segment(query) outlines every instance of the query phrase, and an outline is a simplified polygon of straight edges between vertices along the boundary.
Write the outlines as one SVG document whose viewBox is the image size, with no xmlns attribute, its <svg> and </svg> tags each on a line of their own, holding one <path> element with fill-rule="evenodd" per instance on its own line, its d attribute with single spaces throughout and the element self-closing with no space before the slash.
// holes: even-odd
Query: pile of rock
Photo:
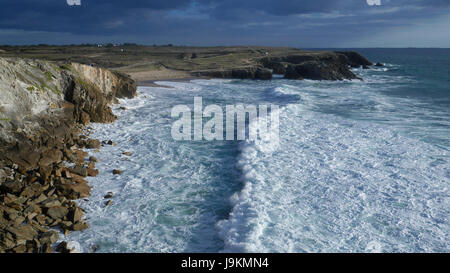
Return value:
<svg viewBox="0 0 450 273">
<path fill-rule="evenodd" d="M 97 141 L 90 139 L 85 140 L 80 138 L 78 143 L 70 148 L 61 150 L 64 160 L 75 163 L 75 167 L 67 167 L 62 163 L 54 163 L 47 167 L 27 171 L 14 164 L 0 169 L 0 252 L 53 252 L 51 245 L 58 240 L 58 232 L 50 229 L 59 229 L 65 234 L 86 229 L 88 225 L 83 219 L 83 211 L 73 200 L 88 197 L 90 193 L 90 187 L 85 179 L 88 176 L 95 176 L 99 173 L 95 168 L 96 159 L 92 156 L 88 161 L 84 160 L 88 154 L 78 147 Z"/>
</svg>

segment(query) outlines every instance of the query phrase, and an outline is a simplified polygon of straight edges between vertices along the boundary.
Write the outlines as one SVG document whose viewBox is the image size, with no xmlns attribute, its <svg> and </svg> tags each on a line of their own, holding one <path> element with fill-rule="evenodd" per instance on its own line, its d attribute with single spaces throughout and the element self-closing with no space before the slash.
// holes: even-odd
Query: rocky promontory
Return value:
<svg viewBox="0 0 450 273">
<path fill-rule="evenodd" d="M 52 252 L 54 244 L 58 239 L 58 231 L 65 233 L 82 230 L 89 226 L 83 219 L 83 212 L 73 200 L 88 197 L 91 189 L 84 177 L 98 175 L 93 158 L 86 160 L 87 154 L 82 148 L 99 149 L 101 142 L 90 138 L 83 133 L 90 122 L 111 122 L 116 119 L 109 106 L 119 98 L 132 97 L 136 94 L 136 83 L 127 75 L 102 68 L 70 62 L 55 62 L 16 58 L 0 58 L 0 241 L 0 252 Z"/>
<path fill-rule="evenodd" d="M 259 58 L 254 60 L 255 64 L 247 66 L 205 70 L 192 72 L 193 76 L 217 78 L 227 78 L 250 79 L 271 80 L 274 73 L 284 75 L 284 78 L 299 80 L 305 79 L 318 80 L 334 80 L 355 79 L 359 78 L 351 71 L 351 68 L 371 66 L 373 64 L 363 56 L 356 52 L 350 51 L 335 51 L 307 52 L 300 51 L 296 52 L 292 52 Z"/>
<path fill-rule="evenodd" d="M 303 52 L 281 56 L 265 57 L 260 60 L 263 66 L 272 70 L 276 74 L 281 74 L 288 79 L 295 79 L 300 80 L 304 79 L 319 80 L 334 80 L 355 79 L 358 77 L 349 69 L 351 68 L 369 66 L 373 64 L 363 56 L 356 52 L 350 51 L 324 51 L 322 52 Z"/>
</svg>

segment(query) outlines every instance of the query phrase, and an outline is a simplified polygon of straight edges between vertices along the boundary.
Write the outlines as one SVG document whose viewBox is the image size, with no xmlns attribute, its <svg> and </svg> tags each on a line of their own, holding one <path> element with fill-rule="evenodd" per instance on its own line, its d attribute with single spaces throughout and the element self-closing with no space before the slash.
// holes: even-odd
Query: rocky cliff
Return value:
<svg viewBox="0 0 450 273">
<path fill-rule="evenodd" d="M 366 67 L 373 64 L 357 52 L 347 51 L 338 51 L 334 52 L 330 51 L 314 51 L 316 52 L 301 51 L 293 52 L 289 51 L 286 53 L 282 52 L 274 55 L 267 54 L 268 56 L 257 58 L 252 61 L 256 64 L 242 67 L 236 67 L 220 69 L 210 69 L 202 71 L 196 71 L 192 72 L 192 76 L 201 76 L 215 78 L 226 78 L 255 79 L 268 80 L 272 79 L 272 74 L 281 74 L 288 79 L 295 79 L 300 80 L 304 79 L 321 80 L 334 80 L 355 79 L 358 77 L 349 69 L 355 67 Z"/>
<path fill-rule="evenodd" d="M 0 58 L 0 248 L 0 252 L 52 252 L 52 245 L 58 237 L 56 232 L 48 230 L 52 227 L 58 227 L 65 233 L 86 228 L 87 224 L 82 219 L 82 210 L 71 200 L 89 196 L 90 188 L 84 178 L 89 175 L 94 176 L 99 172 L 95 168 L 95 160 L 85 161 L 87 154 L 79 148 L 100 148 L 100 142 L 80 135 L 84 127 L 91 122 L 111 122 L 116 119 L 109 106 L 119 98 L 135 96 L 136 84 L 127 75 L 100 68 L 74 63 L 62 63 L 12 58 Z M 68 168 L 63 162 L 74 162 L 76 167 Z"/>
<path fill-rule="evenodd" d="M 270 56 L 262 58 L 259 61 L 263 66 L 272 70 L 276 74 L 281 74 L 288 79 L 334 80 L 355 79 L 358 77 L 349 69 L 353 67 L 369 66 L 373 64 L 363 56 L 356 52 L 349 51 L 347 52 L 338 51 L 334 52 L 330 51 L 325 51 L 323 52 L 304 52 L 280 56 Z"/>
</svg>

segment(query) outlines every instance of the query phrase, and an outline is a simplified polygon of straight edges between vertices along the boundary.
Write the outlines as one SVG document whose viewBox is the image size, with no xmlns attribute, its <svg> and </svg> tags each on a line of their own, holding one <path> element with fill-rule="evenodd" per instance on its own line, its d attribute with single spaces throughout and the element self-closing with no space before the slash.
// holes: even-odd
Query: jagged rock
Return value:
<svg viewBox="0 0 450 273">
<path fill-rule="evenodd" d="M 87 182 L 84 178 L 83 176 L 80 176 L 76 174 L 71 174 L 72 177 L 71 180 L 76 183 L 80 183 L 87 184 Z"/>
<path fill-rule="evenodd" d="M 110 206 L 112 204 L 112 200 L 109 200 L 105 202 L 105 206 Z"/>
<path fill-rule="evenodd" d="M 60 168 L 56 169 L 54 172 L 56 177 L 62 177 L 62 169 Z"/>
<path fill-rule="evenodd" d="M 40 237 L 40 243 L 45 245 L 46 244 L 50 245 L 56 243 L 59 237 L 58 232 L 54 231 L 50 231 L 43 233 Z"/>
<path fill-rule="evenodd" d="M 21 197 L 29 198 L 34 196 L 36 193 L 34 189 L 32 188 L 34 187 L 28 186 L 27 188 L 26 186 L 20 194 Z"/>
<path fill-rule="evenodd" d="M 18 193 L 22 191 L 24 184 L 24 183 L 20 181 L 16 181 L 12 180 L 13 181 L 9 181 L 3 182 L 0 186 L 0 190 L 4 190 L 5 192 L 12 193 Z"/>
<path fill-rule="evenodd" d="M 13 247 L 13 252 L 16 253 L 24 253 L 28 250 L 27 249 L 25 245 L 20 245 L 18 246 L 14 248 Z"/>
<path fill-rule="evenodd" d="M 95 139 L 88 139 L 86 142 L 86 147 L 89 149 L 99 149 L 101 145 L 101 142 L 99 140 Z"/>
<path fill-rule="evenodd" d="M 66 178 L 72 178 L 72 176 L 69 170 L 65 169 L 64 171 L 63 169 L 63 176 Z"/>
<path fill-rule="evenodd" d="M 334 80 L 353 79 L 357 79 L 356 75 L 351 72 L 345 65 L 332 63 L 313 61 L 309 61 L 301 64 L 295 65 L 288 65 L 285 76 L 285 78 L 290 79 L 300 79 L 323 80 Z"/>
<path fill-rule="evenodd" d="M 47 199 L 46 201 L 42 202 L 41 206 L 48 208 L 59 207 L 61 206 L 61 202 L 57 200 L 53 199 Z"/>
<path fill-rule="evenodd" d="M 68 210 L 67 208 L 63 206 L 58 206 L 60 207 L 52 207 L 48 209 L 46 214 L 55 220 L 59 220 L 63 218 L 68 214 Z"/>
<path fill-rule="evenodd" d="M 114 169 L 113 172 L 114 175 L 118 175 L 122 174 L 123 171 L 116 169 Z"/>
<path fill-rule="evenodd" d="M 67 242 L 64 241 L 62 242 L 56 247 L 56 251 L 60 253 L 70 253 L 71 251 L 71 250 L 68 246 Z"/>
<path fill-rule="evenodd" d="M 108 145 L 115 146 L 115 143 L 111 140 L 107 140 L 109 141 L 103 141 L 103 143 Z"/>
<path fill-rule="evenodd" d="M 89 162 L 88 165 L 88 169 L 95 169 L 95 162 Z"/>
<path fill-rule="evenodd" d="M 70 183 L 59 186 L 65 196 L 69 197 L 71 199 L 77 199 L 84 198 L 90 196 L 90 190 L 91 188 L 85 183 L 78 183 L 74 182 L 76 183 Z"/>
<path fill-rule="evenodd" d="M 40 176 L 45 180 L 47 180 L 51 175 L 53 168 L 51 165 L 42 164 L 40 168 L 39 169 Z"/>
<path fill-rule="evenodd" d="M 340 55 L 344 55 L 345 57 L 344 62 L 345 60 L 346 64 L 352 67 L 369 66 L 373 64 L 366 58 L 360 54 L 356 52 L 352 51 L 336 51 L 335 53 L 339 54 Z"/>
<path fill-rule="evenodd" d="M 82 221 L 76 223 L 72 226 L 72 230 L 75 231 L 79 231 L 87 229 L 89 227 L 87 223 Z"/>
<path fill-rule="evenodd" d="M 44 253 L 52 253 L 54 252 L 53 249 L 50 244 L 44 244 L 42 247 L 41 251 Z"/>
<path fill-rule="evenodd" d="M 87 172 L 88 176 L 93 177 L 97 176 L 99 173 L 100 172 L 96 169 L 92 169 L 91 168 L 87 169 Z"/>
<path fill-rule="evenodd" d="M 39 159 L 39 164 L 42 166 L 47 166 L 54 163 L 60 163 L 63 157 L 63 153 L 60 150 L 56 149 L 52 149 L 43 153 L 42 153 L 40 161 Z"/>
<path fill-rule="evenodd" d="M 72 222 L 74 223 L 78 222 L 82 219 L 83 215 L 83 211 L 79 208 L 75 208 L 70 211 L 68 219 Z"/>
<path fill-rule="evenodd" d="M 268 80 L 272 78 L 272 71 L 266 68 L 258 66 L 250 66 L 248 67 L 235 68 L 227 70 L 210 70 L 193 72 L 194 75 L 199 76 L 203 76 L 217 78 L 226 78 L 249 79 L 257 79 Z"/>
<path fill-rule="evenodd" d="M 7 176 L 5 171 L 6 170 L 0 169 L 0 184 L 1 184 L 6 181 Z"/>
<path fill-rule="evenodd" d="M 382 67 L 385 65 L 383 64 L 378 62 L 374 65 L 377 67 Z"/>
<path fill-rule="evenodd" d="M 89 156 L 89 161 L 92 162 L 98 162 L 98 159 L 96 157 L 92 156 L 90 158 Z"/>
<path fill-rule="evenodd" d="M 10 232 L 16 239 L 17 240 L 21 239 L 26 240 L 33 240 L 34 237 L 38 235 L 38 233 L 29 225 L 21 225 L 17 226 L 11 226 L 6 228 L 6 231 Z"/>
<path fill-rule="evenodd" d="M 104 197 L 105 199 L 109 199 L 114 197 L 114 194 L 112 192 L 108 192 Z"/>
<path fill-rule="evenodd" d="M 35 203 L 40 203 L 47 199 L 48 198 L 45 194 L 41 194 L 40 196 L 35 199 L 34 200 Z"/>
<path fill-rule="evenodd" d="M 75 174 L 83 177 L 87 177 L 88 175 L 88 169 L 82 166 L 76 165 L 78 166 L 72 167 L 74 168 L 69 168 L 69 171 L 73 174 Z"/>
<path fill-rule="evenodd" d="M 133 154 L 130 152 L 123 152 L 122 154 L 126 156 L 130 156 Z"/>
<path fill-rule="evenodd" d="M 91 245 L 89 253 L 95 253 L 99 248 L 100 247 L 96 244 L 92 244 L 94 245 Z"/>
</svg>

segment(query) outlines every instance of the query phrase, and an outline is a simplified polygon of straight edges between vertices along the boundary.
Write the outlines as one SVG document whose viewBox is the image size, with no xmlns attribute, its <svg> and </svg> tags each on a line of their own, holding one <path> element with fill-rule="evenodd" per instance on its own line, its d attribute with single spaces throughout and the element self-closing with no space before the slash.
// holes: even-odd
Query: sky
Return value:
<svg viewBox="0 0 450 273">
<path fill-rule="evenodd" d="M 450 0 L 0 0 L 0 44 L 42 44 L 121 43 L 189 45 L 193 46 L 238 45 L 291 46 L 303 48 L 367 47 L 450 47 Z M 380 5 L 368 5 L 372 3 L 380 2 Z"/>
</svg>

